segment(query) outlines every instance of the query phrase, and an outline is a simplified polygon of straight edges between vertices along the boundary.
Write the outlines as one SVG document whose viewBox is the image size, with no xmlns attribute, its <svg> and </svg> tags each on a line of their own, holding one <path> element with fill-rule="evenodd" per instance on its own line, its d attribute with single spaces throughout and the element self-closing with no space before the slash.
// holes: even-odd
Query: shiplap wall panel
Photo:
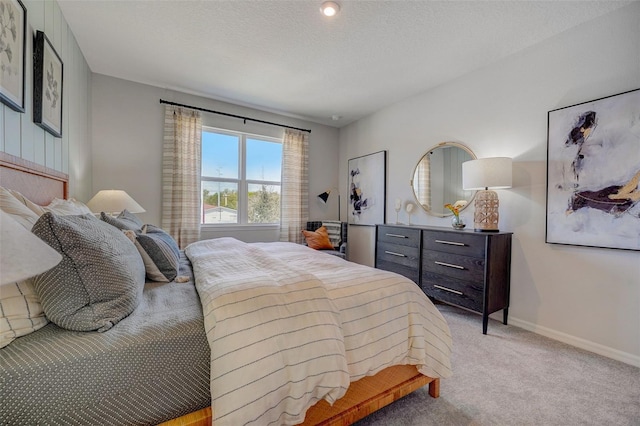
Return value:
<svg viewBox="0 0 640 426">
<path fill-rule="evenodd" d="M 70 174 L 69 190 L 72 197 L 82 193 L 81 198 L 85 201 L 92 195 L 91 162 L 91 151 L 89 133 L 89 122 L 91 73 L 77 42 L 56 2 L 49 0 L 23 0 L 27 13 L 27 45 L 25 71 L 25 113 L 18 113 L 0 103 L 0 150 L 47 167 Z M 47 36 L 64 63 L 63 90 L 63 99 L 62 138 L 56 138 L 33 123 L 33 38 L 37 30 L 43 31 Z"/>
</svg>

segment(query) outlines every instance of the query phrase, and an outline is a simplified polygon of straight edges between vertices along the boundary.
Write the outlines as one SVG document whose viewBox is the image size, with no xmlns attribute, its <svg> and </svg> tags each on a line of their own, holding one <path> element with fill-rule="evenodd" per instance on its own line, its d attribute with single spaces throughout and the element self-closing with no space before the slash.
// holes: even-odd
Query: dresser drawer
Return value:
<svg viewBox="0 0 640 426">
<path fill-rule="evenodd" d="M 382 242 L 378 242 L 376 252 L 376 266 L 379 261 L 382 261 L 399 264 L 419 270 L 419 249 L 416 247 L 405 246 L 401 245 Z"/>
<path fill-rule="evenodd" d="M 406 277 L 415 283 L 419 285 L 420 276 L 419 275 L 419 271 L 417 267 L 411 267 L 407 266 L 397 263 L 386 261 L 383 259 L 376 259 L 376 268 L 396 273 Z"/>
<path fill-rule="evenodd" d="M 441 301 L 461 306 L 474 311 L 479 312 L 483 312 L 483 298 L 484 288 L 483 283 L 473 283 L 461 280 L 457 280 L 451 277 L 439 275 L 429 271 L 423 271 L 422 276 L 422 289 L 428 296 Z"/>
<path fill-rule="evenodd" d="M 481 257 L 485 257 L 485 250 L 486 238 L 480 235 L 457 232 L 429 231 L 423 231 L 423 249 L 433 250 L 469 256 Z"/>
<path fill-rule="evenodd" d="M 448 276 L 472 282 L 484 283 L 484 275 L 485 263 L 484 258 L 480 258 L 428 250 L 422 250 L 422 270 L 432 272 L 441 275 Z"/>
<path fill-rule="evenodd" d="M 377 241 L 419 248 L 420 246 L 420 229 L 411 229 L 399 227 L 387 226 L 378 226 L 377 231 Z"/>
</svg>

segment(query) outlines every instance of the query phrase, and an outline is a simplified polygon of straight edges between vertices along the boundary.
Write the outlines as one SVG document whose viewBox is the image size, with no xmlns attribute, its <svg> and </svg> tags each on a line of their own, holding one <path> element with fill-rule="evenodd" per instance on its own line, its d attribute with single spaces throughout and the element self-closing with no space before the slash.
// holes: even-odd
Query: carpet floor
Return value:
<svg viewBox="0 0 640 426">
<path fill-rule="evenodd" d="M 429 397 L 426 386 L 358 422 L 357 426 L 459 425 L 552 426 L 607 425 L 640 426 L 640 369 L 539 335 L 514 326 L 506 326 L 498 321 L 490 320 L 487 335 L 483 335 L 480 316 L 446 305 L 437 305 L 449 324 L 453 336 L 452 377 L 441 381 L 440 397 L 436 399 Z"/>
</svg>

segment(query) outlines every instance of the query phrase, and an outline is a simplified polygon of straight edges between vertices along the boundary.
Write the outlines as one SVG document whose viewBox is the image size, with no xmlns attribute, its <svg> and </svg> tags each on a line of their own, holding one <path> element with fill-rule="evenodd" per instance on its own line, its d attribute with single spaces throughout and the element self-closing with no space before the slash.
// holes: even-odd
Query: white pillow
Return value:
<svg viewBox="0 0 640 426">
<path fill-rule="evenodd" d="M 41 304 L 34 290 L 31 280 L 24 281 L 3 285 L 0 290 L 0 348 L 6 346 L 14 340 L 15 338 L 29 334 L 41 328 L 49 322 L 44 314 Z"/>
<path fill-rule="evenodd" d="M 39 205 L 34 203 L 25 197 L 24 195 L 17 191 L 10 189 L 9 188 L 9 192 L 19 201 L 39 216 L 40 216 L 46 212 L 43 207 Z"/>
<path fill-rule="evenodd" d="M 56 198 L 54 198 L 49 205 L 44 207 L 44 212 L 50 212 L 54 214 L 63 216 L 68 215 L 74 215 L 93 214 L 89 208 L 83 203 L 72 198 L 67 200 Z"/>
<path fill-rule="evenodd" d="M 4 212 L 8 214 L 25 228 L 31 230 L 32 226 L 37 222 L 39 216 L 18 199 L 7 189 L 3 187 L 0 187 L 0 207 Z"/>
</svg>

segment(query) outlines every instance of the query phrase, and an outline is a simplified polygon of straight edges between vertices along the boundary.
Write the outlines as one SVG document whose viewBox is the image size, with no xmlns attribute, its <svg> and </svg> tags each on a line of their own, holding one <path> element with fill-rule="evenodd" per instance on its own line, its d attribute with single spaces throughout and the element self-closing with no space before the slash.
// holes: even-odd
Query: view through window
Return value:
<svg viewBox="0 0 640 426">
<path fill-rule="evenodd" d="M 201 176 L 202 198 L 202 214 L 201 223 L 206 224 L 274 224 L 280 222 L 280 208 L 282 144 L 278 139 L 210 128 L 204 128 L 202 134 L 202 167 Z"/>
</svg>

